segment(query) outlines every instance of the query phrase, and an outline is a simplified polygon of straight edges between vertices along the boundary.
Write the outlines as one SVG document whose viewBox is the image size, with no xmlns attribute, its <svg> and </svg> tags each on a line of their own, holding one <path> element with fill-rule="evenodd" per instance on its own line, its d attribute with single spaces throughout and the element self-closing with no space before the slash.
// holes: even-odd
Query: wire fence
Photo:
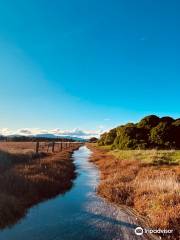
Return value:
<svg viewBox="0 0 180 240">
<path fill-rule="evenodd" d="M 35 148 L 35 152 L 37 153 L 42 152 L 53 152 L 53 153 L 62 151 L 68 149 L 76 147 L 79 147 L 83 145 L 85 143 L 79 142 L 57 142 L 54 141 L 50 142 L 36 142 Z"/>
</svg>

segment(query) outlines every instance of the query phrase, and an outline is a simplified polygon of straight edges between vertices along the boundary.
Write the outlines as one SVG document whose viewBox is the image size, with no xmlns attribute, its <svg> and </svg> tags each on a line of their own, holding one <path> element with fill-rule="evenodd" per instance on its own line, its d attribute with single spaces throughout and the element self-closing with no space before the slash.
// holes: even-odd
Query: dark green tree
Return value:
<svg viewBox="0 0 180 240">
<path fill-rule="evenodd" d="M 90 143 L 94 143 L 98 142 L 98 138 L 94 137 L 90 138 L 89 141 Z"/>
<path fill-rule="evenodd" d="M 117 133 L 116 128 L 112 129 L 107 133 L 105 140 L 105 145 L 109 145 L 113 144 L 114 141 L 117 135 Z"/>
<path fill-rule="evenodd" d="M 154 147 L 163 148 L 170 148 L 175 147 L 174 134 L 174 127 L 167 122 L 160 122 L 157 126 L 152 129 L 150 133 L 150 138 L 151 142 Z"/>
<path fill-rule="evenodd" d="M 106 132 L 102 134 L 101 133 L 100 139 L 98 141 L 98 145 L 100 146 L 104 146 L 105 145 L 105 141 L 107 134 L 107 132 Z"/>
<path fill-rule="evenodd" d="M 144 128 L 149 130 L 156 126 L 157 126 L 160 121 L 160 118 L 155 115 L 150 115 L 148 116 L 143 118 L 137 125 L 139 128 Z"/>
<path fill-rule="evenodd" d="M 160 122 L 164 122 L 168 124 L 172 124 L 175 120 L 172 118 L 168 116 L 164 116 L 166 117 L 162 117 L 160 120 Z"/>
<path fill-rule="evenodd" d="M 128 124 L 118 128 L 117 132 L 117 136 L 114 142 L 114 146 L 113 147 L 121 149 L 137 149 L 135 148 L 143 149 L 147 147 L 146 145 L 148 144 L 146 143 L 147 137 L 147 133 L 145 129 L 138 128 L 135 124 Z"/>
<path fill-rule="evenodd" d="M 174 126 L 174 131 L 173 136 L 174 134 L 175 144 L 177 149 L 180 149 L 180 119 L 178 119 L 174 121 L 172 125 Z"/>
</svg>

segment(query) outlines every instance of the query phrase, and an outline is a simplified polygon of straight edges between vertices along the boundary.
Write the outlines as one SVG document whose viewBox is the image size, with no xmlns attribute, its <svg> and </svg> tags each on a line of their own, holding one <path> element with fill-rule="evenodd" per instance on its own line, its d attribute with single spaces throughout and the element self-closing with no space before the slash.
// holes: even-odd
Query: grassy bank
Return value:
<svg viewBox="0 0 180 240">
<path fill-rule="evenodd" d="M 115 203 L 127 205 L 134 208 L 140 215 L 145 216 L 149 225 L 153 228 L 170 229 L 174 229 L 174 236 L 170 239 L 179 239 L 180 213 L 180 169 L 179 165 L 180 161 L 180 151 L 137 150 L 129 150 L 125 151 L 121 150 L 110 150 L 110 147 L 99 147 L 90 145 L 90 148 L 93 150 L 92 161 L 97 164 L 101 171 L 101 180 L 98 189 L 98 193 L 102 196 Z"/>
<path fill-rule="evenodd" d="M 33 205 L 39 202 L 55 196 L 56 195 L 64 192 L 71 188 L 73 179 L 75 175 L 74 163 L 70 160 L 73 150 L 77 149 L 77 145 L 61 152 L 53 153 L 40 153 L 37 155 L 32 151 L 22 145 L 22 150 L 20 146 L 17 149 L 8 147 L 4 151 L 0 150 L 0 190 L 1 188 L 0 197 L 0 228 L 3 228 L 14 223 L 26 214 L 27 209 Z"/>
</svg>

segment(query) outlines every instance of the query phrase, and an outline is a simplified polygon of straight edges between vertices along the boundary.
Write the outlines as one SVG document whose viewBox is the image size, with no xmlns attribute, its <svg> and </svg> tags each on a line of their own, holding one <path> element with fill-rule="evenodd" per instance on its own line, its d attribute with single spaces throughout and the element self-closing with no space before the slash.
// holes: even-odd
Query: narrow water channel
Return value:
<svg viewBox="0 0 180 240">
<path fill-rule="evenodd" d="M 77 169 L 77 177 L 71 190 L 63 195 L 60 195 L 55 198 L 39 204 L 29 210 L 29 211 L 25 218 L 15 225 L 0 232 L 0 240 L 111 240 L 146 239 L 145 237 L 135 235 L 134 230 L 137 226 L 133 218 L 127 213 L 112 204 L 108 203 L 98 196 L 96 194 L 96 188 L 98 183 L 99 173 L 97 169 L 93 163 L 89 162 L 89 158 L 91 153 L 87 147 L 83 146 L 78 150 L 74 152 L 73 156 L 72 156 Z"/>
</svg>

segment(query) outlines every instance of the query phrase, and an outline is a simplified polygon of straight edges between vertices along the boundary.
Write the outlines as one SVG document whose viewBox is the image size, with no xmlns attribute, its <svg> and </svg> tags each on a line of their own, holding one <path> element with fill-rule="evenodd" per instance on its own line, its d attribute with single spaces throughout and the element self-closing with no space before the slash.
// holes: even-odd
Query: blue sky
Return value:
<svg viewBox="0 0 180 240">
<path fill-rule="evenodd" d="M 179 118 L 180 112 L 180 58 L 180 14 L 180 2 L 176 0 L 110 0 L 68 0 L 64 1 L 56 0 L 52 1 L 46 0 L 8 0 L 4 1 L 0 0 L 0 117 L 0 128 L 21 129 L 27 128 L 50 129 L 73 129 L 92 130 L 107 129 L 128 121 L 137 121 L 146 114 L 169 115 Z"/>
</svg>

